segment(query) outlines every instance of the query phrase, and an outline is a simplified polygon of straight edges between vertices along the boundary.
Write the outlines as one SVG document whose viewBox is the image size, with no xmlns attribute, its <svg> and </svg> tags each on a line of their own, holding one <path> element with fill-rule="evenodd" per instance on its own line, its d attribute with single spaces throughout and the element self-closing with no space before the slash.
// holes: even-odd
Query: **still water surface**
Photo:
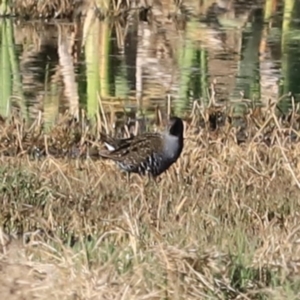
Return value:
<svg viewBox="0 0 300 300">
<path fill-rule="evenodd" d="M 300 101 L 300 5 L 296 0 L 293 11 L 286 11 L 284 7 L 279 7 L 272 18 L 266 18 L 265 6 L 249 6 L 243 9 L 235 7 L 226 11 L 220 11 L 211 19 L 164 18 L 158 22 L 138 20 L 120 21 L 101 21 L 95 18 L 82 20 L 75 23 L 53 22 L 23 22 L 11 19 L 1 19 L 0 114 L 8 117 L 14 107 L 20 109 L 24 117 L 30 120 L 34 119 L 41 113 L 46 122 L 53 122 L 58 114 L 68 110 L 77 115 L 83 108 L 91 118 L 102 108 L 109 118 L 116 118 L 124 114 L 131 116 L 140 115 L 153 116 L 158 106 L 164 115 L 170 110 L 175 114 L 183 116 L 191 111 L 194 101 L 198 101 L 201 105 L 208 105 L 212 101 L 218 104 L 231 106 L 236 113 L 243 113 L 246 103 L 267 105 L 269 101 L 280 101 L 279 105 L 283 112 L 289 108 L 293 96 L 296 101 Z"/>
</svg>

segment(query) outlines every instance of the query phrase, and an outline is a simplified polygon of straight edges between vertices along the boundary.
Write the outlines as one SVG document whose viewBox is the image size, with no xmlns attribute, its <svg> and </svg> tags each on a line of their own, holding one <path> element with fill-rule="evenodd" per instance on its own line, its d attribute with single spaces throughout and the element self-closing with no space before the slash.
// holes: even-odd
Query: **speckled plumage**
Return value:
<svg viewBox="0 0 300 300">
<path fill-rule="evenodd" d="M 100 156 L 111 159 L 117 163 L 120 168 L 127 172 L 137 173 L 144 176 L 146 173 L 155 177 L 167 170 L 179 157 L 183 148 L 183 123 L 181 119 L 177 117 L 172 117 L 169 122 L 168 130 L 161 133 L 146 133 L 126 139 L 114 139 L 105 135 L 100 136 L 107 147 L 109 151 L 101 151 Z"/>
</svg>

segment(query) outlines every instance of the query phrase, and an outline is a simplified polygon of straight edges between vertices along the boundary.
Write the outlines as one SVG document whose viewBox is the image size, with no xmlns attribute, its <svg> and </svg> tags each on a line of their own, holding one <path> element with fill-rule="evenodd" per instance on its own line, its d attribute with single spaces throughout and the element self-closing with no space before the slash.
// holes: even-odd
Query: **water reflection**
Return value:
<svg viewBox="0 0 300 300">
<path fill-rule="evenodd" d="M 241 103 L 243 98 L 264 104 L 278 99 L 289 91 L 299 101 L 300 88 L 298 79 L 300 75 L 299 42 L 300 35 L 299 24 L 300 4 L 296 1 L 294 6 L 276 6 L 276 1 L 266 1 L 264 5 L 248 4 L 224 0 L 222 1 L 208 1 L 196 8 L 196 1 L 185 1 L 184 14 L 172 16 L 163 10 L 153 8 L 140 14 L 140 19 L 116 20 L 99 21 L 89 10 L 84 20 L 74 23 L 30 23 L 1 19 L 0 115 L 8 116 L 13 108 L 18 108 L 24 117 L 30 120 L 34 120 L 41 111 L 46 122 L 53 122 L 58 114 L 68 110 L 74 115 L 78 115 L 81 108 L 85 109 L 90 117 L 94 117 L 99 111 L 99 106 L 105 112 L 108 118 L 116 119 L 125 112 L 129 114 L 136 113 L 150 117 L 156 115 L 158 105 L 163 115 L 168 114 L 168 109 L 179 115 L 183 115 L 190 110 L 195 99 L 204 105 L 212 102 L 230 104 L 238 114 L 243 112 L 245 104 Z M 281 104 L 283 110 L 287 108 L 291 98 L 287 97 Z"/>
</svg>

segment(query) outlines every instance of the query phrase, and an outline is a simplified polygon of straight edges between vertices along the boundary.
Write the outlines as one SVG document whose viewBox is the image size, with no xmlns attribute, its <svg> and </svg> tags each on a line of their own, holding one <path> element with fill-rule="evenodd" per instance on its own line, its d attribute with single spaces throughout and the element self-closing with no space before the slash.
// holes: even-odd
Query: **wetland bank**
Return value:
<svg viewBox="0 0 300 300">
<path fill-rule="evenodd" d="M 108 9 L 82 9 L 74 21 L 58 18 L 73 18 L 74 8 L 65 0 L 58 11 L 54 2 L 48 7 L 44 1 L 30 17 L 44 20 L 26 20 L 28 6 L 10 7 L 9 13 L 17 15 L 16 19 L 1 19 L 0 118 L 0 187 L 1 191 L 0 230 L 0 295 L 9 299 L 293 299 L 299 299 L 299 206 L 300 166 L 298 66 L 298 3 L 291 1 L 228 1 L 190 1 L 145 1 L 144 6 L 126 7 L 129 1 L 118 1 Z M 101 159 L 97 153 L 103 146 L 99 138 L 102 131 L 118 137 L 164 129 L 169 115 L 178 115 L 185 121 L 184 148 L 179 160 L 154 183 L 146 184 L 144 179 L 134 175 L 130 183 L 113 163 Z M 48 13 L 39 10 L 49 7 Z"/>
</svg>

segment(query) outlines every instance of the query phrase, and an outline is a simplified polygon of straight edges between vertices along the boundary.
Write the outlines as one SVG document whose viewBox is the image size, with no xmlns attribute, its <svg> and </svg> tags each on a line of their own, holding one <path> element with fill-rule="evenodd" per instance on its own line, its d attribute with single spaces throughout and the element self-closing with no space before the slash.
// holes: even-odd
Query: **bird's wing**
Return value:
<svg viewBox="0 0 300 300">
<path fill-rule="evenodd" d="M 143 162 L 156 151 L 160 151 L 162 147 L 162 142 L 161 137 L 157 134 L 153 133 L 149 133 L 141 136 L 138 136 L 131 139 L 123 142 L 119 147 L 112 151 L 101 154 L 104 157 L 109 158 L 115 161 L 119 161 L 129 165 L 133 164 L 137 165 Z"/>
<path fill-rule="evenodd" d="M 112 147 L 112 148 L 117 149 L 123 146 L 128 144 L 133 138 L 132 137 L 123 139 L 115 139 L 104 133 L 100 133 L 100 140 L 105 143 Z"/>
</svg>

